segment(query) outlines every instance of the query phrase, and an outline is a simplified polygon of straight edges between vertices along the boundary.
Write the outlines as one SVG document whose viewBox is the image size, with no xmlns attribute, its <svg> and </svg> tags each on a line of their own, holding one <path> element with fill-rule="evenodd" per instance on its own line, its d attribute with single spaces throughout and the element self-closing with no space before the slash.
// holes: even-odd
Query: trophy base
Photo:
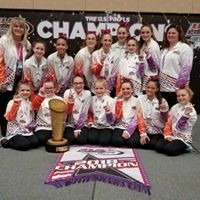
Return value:
<svg viewBox="0 0 200 200">
<path fill-rule="evenodd" d="M 51 138 L 52 139 L 49 139 L 46 145 L 46 151 L 49 152 L 54 153 L 58 153 L 65 152 L 69 150 L 69 147 L 68 140 L 63 138 L 61 141 L 55 141 Z"/>
</svg>

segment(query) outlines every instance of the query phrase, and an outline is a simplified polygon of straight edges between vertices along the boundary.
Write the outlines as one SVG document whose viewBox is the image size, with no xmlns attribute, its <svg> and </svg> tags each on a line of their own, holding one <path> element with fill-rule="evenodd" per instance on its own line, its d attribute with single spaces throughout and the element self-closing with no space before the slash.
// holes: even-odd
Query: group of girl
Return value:
<svg viewBox="0 0 200 200">
<path fill-rule="evenodd" d="M 161 57 L 159 45 L 155 40 L 152 27 L 148 24 L 142 25 L 140 46 L 136 39 L 130 36 L 126 25 L 120 25 L 117 31 L 118 41 L 112 45 L 112 37 L 108 30 L 103 30 L 101 38 L 102 47 L 96 51 L 97 38 L 94 32 L 88 32 L 86 36 L 86 46 L 79 51 L 74 59 L 65 52 L 68 48 L 66 36 L 61 34 L 56 41 L 56 52 L 44 58 L 46 48 L 45 41 L 38 39 L 32 43 L 33 56 L 25 60 L 26 55 L 30 49 L 28 40 L 26 42 L 27 31 L 22 18 L 14 18 L 11 23 L 7 34 L 0 39 L 0 101 L 9 103 L 4 116 L 8 122 L 6 137 L 1 139 L 2 146 L 21 150 L 25 150 L 43 145 L 51 136 L 52 131 L 50 113 L 48 102 L 55 97 L 65 101 L 67 117 L 64 137 L 68 139 L 71 144 L 98 144 L 104 146 L 126 146 L 134 148 L 143 148 L 154 149 L 169 155 L 178 155 L 186 152 L 191 145 L 192 139 L 192 129 L 197 119 L 197 115 L 190 101 L 193 94 L 187 85 L 192 65 L 192 51 L 188 45 L 182 41 L 183 36 L 179 26 L 172 25 L 167 28 L 166 35 L 166 48 Z M 5 123 L 1 122 L 2 133 L 5 137 Z M 9 98 L 16 92 L 14 99 Z M 175 105 L 175 93 L 178 103 Z M 4 100 L 2 95 L 7 95 Z M 15 89 L 19 81 L 19 87 Z M 172 107 L 169 113 L 169 107 Z M 160 76 L 158 79 L 158 71 Z"/>
</svg>

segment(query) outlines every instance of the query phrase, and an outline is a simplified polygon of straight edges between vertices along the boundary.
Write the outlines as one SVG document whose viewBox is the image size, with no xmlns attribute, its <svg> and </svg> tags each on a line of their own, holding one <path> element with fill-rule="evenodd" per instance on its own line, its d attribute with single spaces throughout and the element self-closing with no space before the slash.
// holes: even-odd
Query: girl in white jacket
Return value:
<svg viewBox="0 0 200 200">
<path fill-rule="evenodd" d="M 6 109 L 5 117 L 8 122 L 7 126 L 7 130 L 6 137 L 1 139 L 2 146 L 6 148 L 10 148 L 23 151 L 38 147 L 39 146 L 39 142 L 35 135 L 33 134 L 33 130 L 35 126 L 34 119 L 35 114 L 31 104 L 31 94 L 32 92 L 30 83 L 26 82 L 19 82 L 19 86 L 18 87 L 17 92 L 13 99 L 9 101 L 9 102 Z"/>
<path fill-rule="evenodd" d="M 164 132 L 164 139 L 162 139 L 157 143 L 156 147 L 157 151 L 166 154 L 170 156 L 174 156 L 182 154 L 188 151 L 188 149 L 191 149 L 192 145 L 192 130 L 194 125 L 197 120 L 197 114 L 191 102 L 190 101 L 193 95 L 193 93 L 190 88 L 187 86 L 185 87 L 179 88 L 176 93 L 177 97 L 177 101 L 178 103 L 172 107 L 169 114 L 168 119 L 165 125 Z"/>
</svg>

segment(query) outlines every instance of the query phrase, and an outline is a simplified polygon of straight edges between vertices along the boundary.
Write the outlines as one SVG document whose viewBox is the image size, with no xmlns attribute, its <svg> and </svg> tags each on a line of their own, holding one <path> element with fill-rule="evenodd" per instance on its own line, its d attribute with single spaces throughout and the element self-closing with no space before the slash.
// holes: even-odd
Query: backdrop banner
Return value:
<svg viewBox="0 0 200 200">
<path fill-rule="evenodd" d="M 84 45 L 84 41 L 87 31 L 95 31 L 98 36 L 102 28 L 103 29 L 110 29 L 111 33 L 114 37 L 114 42 L 116 39 L 116 33 L 120 22 L 126 23 L 130 28 L 130 35 L 139 39 L 141 23 L 143 21 L 151 23 L 153 27 L 156 39 L 162 47 L 163 36 L 167 26 L 172 23 L 178 24 L 182 26 L 186 34 L 188 41 L 194 50 L 194 58 L 193 67 L 191 75 L 191 87 L 195 94 L 193 102 L 198 113 L 200 113 L 200 88 L 198 85 L 200 78 L 200 69 L 199 65 L 200 61 L 200 15 L 178 13 L 180 14 L 154 13 L 144 13 L 136 12 L 138 13 L 112 12 L 110 11 L 104 12 L 64 11 L 54 11 L 32 10 L 22 10 L 0 9 L 0 36 L 6 32 L 9 26 L 9 21 L 13 18 L 11 17 L 21 16 L 26 19 L 27 26 L 29 31 L 29 37 L 30 41 L 39 37 L 45 39 L 47 43 L 47 49 L 46 56 L 55 51 L 54 42 L 61 32 L 67 35 L 69 47 L 68 51 L 68 55 L 75 56 L 76 52 Z"/>
</svg>

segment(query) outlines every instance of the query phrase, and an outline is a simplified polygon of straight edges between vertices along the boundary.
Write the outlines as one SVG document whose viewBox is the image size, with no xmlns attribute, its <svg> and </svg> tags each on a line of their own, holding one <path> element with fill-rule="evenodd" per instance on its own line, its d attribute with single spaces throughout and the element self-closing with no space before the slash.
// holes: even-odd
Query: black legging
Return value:
<svg viewBox="0 0 200 200">
<path fill-rule="evenodd" d="M 176 156 L 184 153 L 187 152 L 187 145 L 180 140 L 173 140 L 170 142 L 166 140 L 162 139 L 160 140 L 159 140 L 155 147 L 157 151 L 157 152 L 166 154 L 167 155 L 172 156 Z"/>
<path fill-rule="evenodd" d="M 5 112 L 6 112 L 6 108 L 8 103 L 12 98 L 14 93 L 12 92 L 14 91 L 8 91 L 4 92 L 0 92 L 0 120 L 1 132 L 4 137 L 6 135 L 7 125 L 7 121 L 4 116 Z"/>
<path fill-rule="evenodd" d="M 148 138 L 149 136 L 150 141 L 147 141 L 146 144 L 142 145 L 140 142 L 140 135 L 138 131 L 136 133 L 132 134 L 132 137 L 130 138 L 129 147 L 135 148 L 148 149 L 153 149 L 151 150 L 155 149 L 155 147 L 158 141 L 162 139 L 163 139 L 163 135 L 161 134 L 147 134 Z"/>
<path fill-rule="evenodd" d="M 6 143 L 6 148 L 10 148 L 18 150 L 25 151 L 33 148 L 37 148 L 39 146 L 39 142 L 38 139 L 34 136 L 36 135 L 28 136 L 17 135 L 8 140 L 7 145 Z"/>
<path fill-rule="evenodd" d="M 64 138 L 66 138 L 70 144 L 77 144 L 82 145 L 87 144 L 88 136 L 88 129 L 89 128 L 85 127 L 82 128 L 80 133 L 78 137 L 76 138 L 75 139 L 74 132 L 75 128 L 70 127 L 66 127 L 64 133 Z"/>
<path fill-rule="evenodd" d="M 113 130 L 108 128 L 100 129 L 94 128 L 90 128 L 88 132 L 88 143 L 94 145 L 98 144 L 102 146 L 107 146 L 111 145 L 111 139 L 113 132 Z"/>
<path fill-rule="evenodd" d="M 48 140 L 48 139 L 52 138 L 52 131 L 50 130 L 39 130 L 35 132 L 35 136 L 36 136 L 38 140 L 40 145 L 45 146 L 45 145 Z"/>
</svg>

